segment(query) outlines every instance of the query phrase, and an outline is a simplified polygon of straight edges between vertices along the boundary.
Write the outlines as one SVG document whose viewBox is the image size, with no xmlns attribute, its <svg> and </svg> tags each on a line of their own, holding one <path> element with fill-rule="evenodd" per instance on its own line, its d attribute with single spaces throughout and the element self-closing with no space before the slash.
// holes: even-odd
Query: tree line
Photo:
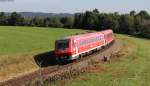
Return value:
<svg viewBox="0 0 150 86">
<path fill-rule="evenodd" d="M 131 11 L 130 13 L 126 14 L 119 14 L 118 12 L 110 13 L 101 13 L 96 9 L 92 10 L 94 11 L 87 11 L 83 13 L 75 13 L 74 16 L 64 17 L 45 17 L 47 18 L 41 17 L 24 17 L 16 12 L 12 12 L 11 15 L 7 16 L 6 15 L 4 12 L 0 12 L 0 25 L 6 26 L 4 25 L 17 26 L 28 26 L 47 27 L 57 27 L 72 28 L 87 29 L 92 30 L 96 30 L 98 31 L 110 28 L 113 29 L 114 32 L 119 33 L 133 35 L 140 36 L 148 38 L 150 38 L 150 16 L 148 12 L 143 10 L 138 13 L 134 12 L 136 11 Z"/>
</svg>

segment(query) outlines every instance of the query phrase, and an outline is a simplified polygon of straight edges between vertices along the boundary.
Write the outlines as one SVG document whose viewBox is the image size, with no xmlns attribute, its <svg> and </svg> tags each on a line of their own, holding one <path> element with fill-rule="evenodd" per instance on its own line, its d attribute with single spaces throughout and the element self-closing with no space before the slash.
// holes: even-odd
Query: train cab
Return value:
<svg viewBox="0 0 150 86">
<path fill-rule="evenodd" d="M 76 56 L 73 54 L 76 54 L 76 45 L 73 39 L 71 38 L 73 37 L 65 37 L 63 38 L 57 39 L 55 42 L 55 54 L 57 59 L 60 60 L 71 60 L 76 59 L 74 57 Z"/>
</svg>

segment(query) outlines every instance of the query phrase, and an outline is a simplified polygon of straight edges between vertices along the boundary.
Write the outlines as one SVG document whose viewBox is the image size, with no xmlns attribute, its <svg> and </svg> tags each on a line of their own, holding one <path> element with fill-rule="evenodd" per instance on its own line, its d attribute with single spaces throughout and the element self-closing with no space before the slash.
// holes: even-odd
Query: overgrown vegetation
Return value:
<svg viewBox="0 0 150 86">
<path fill-rule="evenodd" d="M 133 35 L 140 36 L 148 38 L 150 38 L 150 16 L 147 12 L 143 10 L 138 13 L 137 13 L 134 11 L 132 11 L 128 14 L 120 14 L 116 12 L 114 13 L 101 13 L 96 9 L 92 10 L 94 11 L 87 11 L 84 13 L 75 13 L 74 16 L 64 17 L 50 17 L 52 18 L 37 17 L 31 18 L 33 17 L 24 17 L 19 14 L 15 12 L 11 13 L 11 15 L 10 16 L 6 16 L 4 12 L 1 12 L 0 15 L 0 25 L 26 26 L 30 26 L 45 27 L 58 27 L 73 28 L 77 28 L 95 30 L 101 30 L 109 28 L 112 28 L 116 33 L 120 33 Z"/>
</svg>

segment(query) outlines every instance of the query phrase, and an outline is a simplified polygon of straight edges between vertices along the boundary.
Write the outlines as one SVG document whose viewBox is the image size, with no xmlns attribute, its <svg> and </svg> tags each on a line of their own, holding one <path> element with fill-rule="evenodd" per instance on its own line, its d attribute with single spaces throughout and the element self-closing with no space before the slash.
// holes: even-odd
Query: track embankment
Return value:
<svg viewBox="0 0 150 86">
<path fill-rule="evenodd" d="M 47 82 L 52 83 L 58 80 L 62 80 L 66 78 L 69 78 L 75 75 L 78 75 L 86 71 L 86 70 L 90 63 L 91 59 L 91 58 L 95 58 L 97 60 L 101 60 L 108 61 L 116 54 L 121 50 L 122 46 L 122 44 L 117 40 L 112 43 L 112 44 L 97 52 L 88 56 L 87 56 L 76 62 L 71 63 L 64 65 L 55 65 L 44 68 L 40 68 L 40 69 L 34 72 L 18 77 L 13 78 L 6 81 L 0 82 L 0 86 L 39 86 L 39 85 L 47 83 Z"/>
</svg>

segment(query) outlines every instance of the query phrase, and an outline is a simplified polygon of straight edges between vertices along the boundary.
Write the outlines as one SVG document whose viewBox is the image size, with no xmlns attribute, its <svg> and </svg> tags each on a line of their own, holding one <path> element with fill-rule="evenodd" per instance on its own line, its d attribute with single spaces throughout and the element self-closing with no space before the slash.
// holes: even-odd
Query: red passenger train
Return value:
<svg viewBox="0 0 150 86">
<path fill-rule="evenodd" d="M 77 59 L 90 52 L 96 51 L 109 44 L 114 41 L 114 35 L 112 30 L 111 29 L 107 29 L 109 30 L 106 30 L 98 32 L 84 34 L 80 35 L 76 35 L 62 38 L 61 39 L 57 39 L 55 42 L 55 51 L 56 59 L 59 61 L 68 61 Z"/>
</svg>

